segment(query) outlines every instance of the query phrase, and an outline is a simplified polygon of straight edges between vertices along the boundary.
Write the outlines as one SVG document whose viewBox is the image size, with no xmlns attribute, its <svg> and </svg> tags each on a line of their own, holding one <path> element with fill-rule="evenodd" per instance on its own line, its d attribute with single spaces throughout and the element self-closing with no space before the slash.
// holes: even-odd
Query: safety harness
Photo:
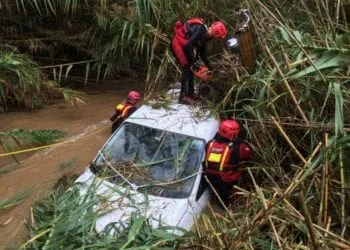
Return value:
<svg viewBox="0 0 350 250">
<path fill-rule="evenodd" d="M 115 107 L 115 111 L 119 113 L 120 113 L 120 118 L 121 116 L 124 120 L 125 119 L 128 113 L 129 109 L 133 107 L 134 106 L 128 103 L 121 103 L 119 104 Z"/>
<path fill-rule="evenodd" d="M 239 143 L 230 142 L 229 144 L 225 143 L 219 142 L 212 140 L 208 145 L 206 152 L 205 167 L 205 173 L 220 176 L 223 182 L 228 182 L 237 181 L 242 174 L 242 170 L 239 167 Z"/>
<path fill-rule="evenodd" d="M 236 153 L 237 155 L 233 157 L 236 161 L 234 163 L 230 162 L 231 155 L 233 150 L 234 144 L 233 142 L 228 143 L 222 143 L 214 140 L 209 143 L 209 144 L 207 148 L 205 165 L 206 163 L 206 168 L 209 169 L 222 172 L 232 171 L 238 164 L 239 151 L 237 149 L 236 151 L 232 153 Z"/>
</svg>

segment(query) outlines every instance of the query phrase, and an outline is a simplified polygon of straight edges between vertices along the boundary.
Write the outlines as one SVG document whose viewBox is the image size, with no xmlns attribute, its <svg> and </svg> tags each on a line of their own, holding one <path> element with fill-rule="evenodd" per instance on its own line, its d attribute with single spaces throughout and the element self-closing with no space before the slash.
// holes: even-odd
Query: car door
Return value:
<svg viewBox="0 0 350 250">
<path fill-rule="evenodd" d="M 203 172 L 200 177 L 199 185 L 198 186 L 197 191 L 194 196 L 190 203 L 191 203 L 191 206 L 194 211 L 196 215 L 196 217 L 199 217 L 204 208 L 206 207 L 209 202 L 210 198 L 210 193 L 209 186 L 207 182 L 204 177 L 204 176 Z"/>
<path fill-rule="evenodd" d="M 188 230 L 193 226 L 194 222 L 194 220 L 200 216 L 202 212 L 209 202 L 210 198 L 210 192 L 207 184 L 202 173 L 199 173 L 198 179 L 194 188 L 194 192 L 192 194 L 187 200 L 188 200 L 188 204 L 186 208 L 185 207 L 185 212 L 183 217 L 179 226 Z"/>
</svg>

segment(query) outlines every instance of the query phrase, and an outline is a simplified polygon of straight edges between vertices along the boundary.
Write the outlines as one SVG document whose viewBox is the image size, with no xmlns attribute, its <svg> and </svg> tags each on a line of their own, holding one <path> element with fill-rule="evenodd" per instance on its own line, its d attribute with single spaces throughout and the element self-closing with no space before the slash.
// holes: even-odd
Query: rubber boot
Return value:
<svg viewBox="0 0 350 250">
<path fill-rule="evenodd" d="M 184 89 L 184 91 L 181 91 L 179 99 L 179 103 L 181 104 L 185 104 L 190 105 L 194 102 L 193 101 L 189 95 L 186 93 L 188 93 L 187 89 L 188 91 L 188 81 L 184 81 L 181 85 L 182 85 L 182 89 Z"/>
<path fill-rule="evenodd" d="M 193 74 L 190 68 L 190 65 L 186 64 L 183 68 L 181 80 L 181 89 L 180 94 L 179 103 L 186 104 L 192 104 L 193 102 L 192 97 L 191 99 L 191 94 L 194 94 L 193 75 Z"/>
</svg>

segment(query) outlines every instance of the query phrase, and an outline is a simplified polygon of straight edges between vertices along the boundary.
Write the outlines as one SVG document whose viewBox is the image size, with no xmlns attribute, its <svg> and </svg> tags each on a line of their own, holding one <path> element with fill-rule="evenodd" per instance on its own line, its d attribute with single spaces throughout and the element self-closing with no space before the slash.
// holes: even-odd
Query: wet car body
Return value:
<svg viewBox="0 0 350 250">
<path fill-rule="evenodd" d="M 210 192 L 203 177 L 202 164 L 204 159 L 206 143 L 215 136 L 218 126 L 218 121 L 206 112 L 197 107 L 173 103 L 167 108 L 155 109 L 148 105 L 144 105 L 131 115 L 111 136 L 99 152 L 90 166 L 76 181 L 81 187 L 81 193 L 87 192 L 92 184 L 98 182 L 95 192 L 105 199 L 97 208 L 100 212 L 100 216 L 96 221 L 96 230 L 100 232 L 113 225 L 116 230 L 121 230 L 127 224 L 132 212 L 150 218 L 150 222 L 155 228 L 161 225 L 179 227 L 187 230 L 191 228 L 194 222 L 208 203 L 210 198 Z"/>
</svg>

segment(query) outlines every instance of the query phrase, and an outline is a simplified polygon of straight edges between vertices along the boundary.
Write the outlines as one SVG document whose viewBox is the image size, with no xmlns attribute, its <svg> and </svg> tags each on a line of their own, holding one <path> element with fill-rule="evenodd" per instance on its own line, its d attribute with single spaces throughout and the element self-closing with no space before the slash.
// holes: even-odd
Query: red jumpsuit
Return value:
<svg viewBox="0 0 350 250">
<path fill-rule="evenodd" d="M 231 200 L 232 192 L 232 188 L 234 184 L 238 181 L 241 176 L 243 172 L 242 167 L 242 161 L 246 161 L 251 157 L 252 151 L 251 147 L 242 139 L 238 137 L 235 138 L 234 141 L 229 141 L 228 139 L 224 138 L 217 134 L 213 140 L 209 141 L 206 147 L 205 172 L 207 174 L 208 178 L 213 185 L 220 197 L 227 206 Z"/>
<path fill-rule="evenodd" d="M 207 41 L 211 39 L 208 35 L 207 28 L 202 19 L 196 18 L 191 18 L 184 23 L 177 21 L 174 28 L 174 33 L 171 44 L 172 51 L 182 69 L 181 84 L 181 90 L 180 99 L 185 96 L 192 97 L 194 96 L 194 84 L 193 73 L 191 68 L 195 62 L 194 49 L 198 52 L 196 56 L 200 56 L 203 61 L 209 69 L 211 68 L 208 61 L 206 53 L 206 45 Z"/>
</svg>

